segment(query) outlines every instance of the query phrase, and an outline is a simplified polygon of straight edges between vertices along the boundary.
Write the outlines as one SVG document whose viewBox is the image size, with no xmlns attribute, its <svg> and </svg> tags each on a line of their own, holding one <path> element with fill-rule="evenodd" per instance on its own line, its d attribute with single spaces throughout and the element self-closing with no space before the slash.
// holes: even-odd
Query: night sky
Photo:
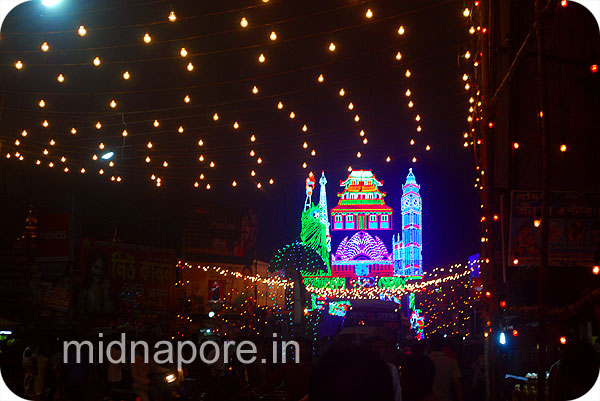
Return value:
<svg viewBox="0 0 600 401">
<path fill-rule="evenodd" d="M 197 205 L 254 209 L 259 218 L 258 258 L 269 261 L 275 249 L 297 236 L 304 197 L 304 180 L 309 171 L 327 174 L 329 208 L 336 206 L 340 180 L 347 178 L 347 168 L 370 169 L 383 182 L 388 204 L 395 209 L 394 225 L 399 226 L 401 186 L 412 166 L 423 197 L 423 258 L 425 267 L 462 261 L 478 250 L 480 208 L 474 183 L 473 154 L 463 148 L 462 133 L 466 125 L 467 99 L 459 59 L 464 52 L 468 27 L 460 1 L 280 1 L 109 1 L 65 1 L 51 10 L 36 4 L 24 4 L 15 9 L 3 25 L 0 46 L 1 143 L 0 180 L 4 243 L 19 234 L 30 202 L 41 212 L 74 212 L 80 220 L 82 235 L 110 239 L 116 226 L 122 241 L 178 248 L 181 243 L 181 228 Z M 114 167 L 91 157 L 114 151 Z M 178 20 L 170 23 L 167 18 L 172 8 Z M 88 33 L 82 37 L 76 33 L 81 24 Z M 51 47 L 46 53 L 40 49 L 44 41 Z M 151 34 L 151 43 L 143 43 L 145 33 Z M 102 61 L 96 68 L 91 62 L 96 56 Z M 17 151 L 25 157 L 22 162 L 13 157 Z M 161 178 L 160 189 L 150 175 Z M 240 26 L 240 19 L 247 18 L 248 27 Z M 366 9 L 372 9 L 373 18 L 366 18 Z M 180 56 L 182 46 L 188 51 L 187 57 Z M 121 182 L 111 182 L 111 176 L 123 178 Z M 118 104 L 113 110 L 109 105 L 113 98 Z M 275 31 L 278 39 L 270 40 L 270 32 Z M 18 59 L 24 68 L 14 68 Z M 61 73 L 65 82 L 56 81 Z"/>
</svg>

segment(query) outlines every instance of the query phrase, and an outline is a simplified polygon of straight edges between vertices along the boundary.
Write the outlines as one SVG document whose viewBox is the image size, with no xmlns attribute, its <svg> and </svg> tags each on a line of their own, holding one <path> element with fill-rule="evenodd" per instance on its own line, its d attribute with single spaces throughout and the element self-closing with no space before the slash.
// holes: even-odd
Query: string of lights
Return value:
<svg viewBox="0 0 600 401">
<path fill-rule="evenodd" d="M 247 275 L 240 272 L 230 270 L 221 266 L 205 265 L 196 265 L 195 268 L 207 271 L 211 270 L 226 277 L 232 277 L 239 278 L 253 282 L 265 284 L 269 286 L 277 287 L 292 288 L 294 282 L 277 277 L 263 277 L 259 275 Z M 176 266 L 180 269 L 191 269 L 195 267 L 191 263 L 179 261 Z M 176 286 L 183 286 L 187 284 L 182 281 L 175 283 Z"/>
</svg>

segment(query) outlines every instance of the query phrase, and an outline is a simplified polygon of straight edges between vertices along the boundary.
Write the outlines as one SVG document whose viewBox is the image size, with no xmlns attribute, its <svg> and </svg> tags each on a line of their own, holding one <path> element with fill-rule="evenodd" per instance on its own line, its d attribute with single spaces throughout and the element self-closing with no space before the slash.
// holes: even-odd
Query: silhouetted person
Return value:
<svg viewBox="0 0 600 401">
<path fill-rule="evenodd" d="M 319 361 L 312 374 L 309 395 L 309 401 L 393 401 L 394 397 L 391 373 L 385 362 L 377 355 L 369 349 L 356 347 L 336 347 L 329 350 Z"/>
<path fill-rule="evenodd" d="M 440 400 L 433 394 L 433 387 L 435 376 L 435 367 L 433 361 L 427 356 L 417 350 L 405 359 L 402 368 L 401 380 L 403 399 L 405 401 L 436 401 Z"/>
<path fill-rule="evenodd" d="M 456 359 L 449 357 L 443 350 L 443 337 L 438 333 L 434 333 L 428 337 L 428 344 L 431 351 L 429 355 L 435 366 L 435 376 L 433 388 L 433 392 L 440 401 L 453 401 L 453 391 L 458 401 L 463 401 L 462 390 L 460 384 L 461 373 Z"/>
<path fill-rule="evenodd" d="M 370 339 L 364 344 L 368 347 L 384 361 L 390 370 L 391 375 L 395 401 L 402 401 L 402 393 L 400 384 L 400 380 L 397 366 L 391 363 L 387 359 L 387 343 L 384 338 L 380 337 L 374 337 Z"/>
<path fill-rule="evenodd" d="M 598 376 L 599 364 L 592 345 L 582 340 L 568 339 L 568 343 L 560 347 L 561 355 L 559 360 L 551 367 L 549 380 L 551 401 L 562 401 L 575 399 L 580 397 L 587 393 L 593 386 Z"/>
</svg>

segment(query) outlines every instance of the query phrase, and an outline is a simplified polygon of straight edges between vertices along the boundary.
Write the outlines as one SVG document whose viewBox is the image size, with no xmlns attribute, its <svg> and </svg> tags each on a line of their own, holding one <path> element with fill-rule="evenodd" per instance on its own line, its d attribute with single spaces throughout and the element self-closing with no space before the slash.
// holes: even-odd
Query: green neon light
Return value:
<svg viewBox="0 0 600 401">
<path fill-rule="evenodd" d="M 395 277 L 386 276 L 384 277 L 380 277 L 378 283 L 378 287 L 384 289 L 393 289 L 404 288 L 409 278 L 407 277 Z"/>
<path fill-rule="evenodd" d="M 300 236 L 303 243 L 317 252 L 322 259 L 326 266 L 327 270 L 324 275 L 331 275 L 330 271 L 329 252 L 327 248 L 327 243 L 326 226 L 320 222 L 319 217 L 313 217 L 316 215 L 318 216 L 320 212 L 320 208 L 317 206 L 313 206 L 302 213 L 301 222 L 302 227 Z"/>
<path fill-rule="evenodd" d="M 345 289 L 346 282 L 345 278 L 341 277 L 304 277 L 303 280 L 305 286 L 308 287 L 318 288 L 337 289 Z"/>
</svg>

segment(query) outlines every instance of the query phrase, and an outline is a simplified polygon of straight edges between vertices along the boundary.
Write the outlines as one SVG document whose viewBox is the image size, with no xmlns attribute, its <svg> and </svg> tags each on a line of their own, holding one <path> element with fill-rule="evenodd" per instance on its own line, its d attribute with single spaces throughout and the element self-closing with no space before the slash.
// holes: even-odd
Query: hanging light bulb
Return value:
<svg viewBox="0 0 600 401">
<path fill-rule="evenodd" d="M 258 183 L 257 184 L 257 188 L 259 188 L 259 190 L 262 186 L 260 182 Z"/>
<path fill-rule="evenodd" d="M 52 147 L 53 146 L 57 143 L 53 140 L 55 139 L 51 139 L 49 143 Z"/>
<path fill-rule="evenodd" d="M 113 167 L 114 166 L 114 162 L 112 161 L 109 162 L 109 167 Z"/>
<path fill-rule="evenodd" d="M 204 145 L 204 143 L 202 139 L 201 138 L 198 142 L 198 146 L 200 146 L 200 147 Z"/>
<path fill-rule="evenodd" d="M 60 83 L 63 83 L 65 79 L 63 74 L 59 74 L 57 77 L 57 81 Z"/>
<path fill-rule="evenodd" d="M 101 130 L 102 124 L 99 122 L 101 121 L 97 121 L 96 125 L 95 123 L 95 128 L 99 130 L 100 128 Z"/>
<path fill-rule="evenodd" d="M 303 162 L 302 166 L 305 170 L 307 167 L 307 163 L 305 162 Z"/>
<path fill-rule="evenodd" d="M 280 100 L 277 105 L 277 108 L 280 110 L 284 108 L 282 107 L 284 107 L 282 102 Z"/>
<path fill-rule="evenodd" d="M 160 124 L 158 120 L 155 119 L 153 123 L 154 128 L 155 127 L 159 127 Z"/>
<path fill-rule="evenodd" d="M 186 65 L 188 66 L 186 67 L 189 72 L 190 70 L 190 72 L 194 70 L 194 66 L 192 62 L 190 62 Z"/>
<path fill-rule="evenodd" d="M 308 146 L 307 142 L 304 142 L 302 146 L 305 150 Z"/>
<path fill-rule="evenodd" d="M 412 108 L 414 105 L 415 104 L 411 101 L 409 101 L 408 106 L 410 108 Z"/>
<path fill-rule="evenodd" d="M 345 95 L 345 91 L 344 88 L 341 88 L 339 92 L 339 96 L 343 96 L 342 97 Z"/>
<path fill-rule="evenodd" d="M 145 33 L 144 38 L 143 36 L 143 41 L 147 44 L 149 44 L 150 43 L 152 39 L 150 35 L 148 34 L 150 33 Z"/>
<path fill-rule="evenodd" d="M 407 89 L 405 93 L 405 96 L 409 97 L 411 94 L 411 93 L 410 89 Z"/>
<path fill-rule="evenodd" d="M 177 19 L 175 12 L 172 9 L 168 17 L 168 20 L 171 22 L 175 22 Z"/>
<path fill-rule="evenodd" d="M 246 18 L 244 17 L 242 17 L 240 21 L 240 26 L 244 28 L 246 28 L 248 26 L 248 22 Z"/>
<path fill-rule="evenodd" d="M 93 160 L 97 160 L 98 158 L 98 157 L 95 153 L 92 157 Z M 45 154 L 47 154 L 46 152 Z"/>
<path fill-rule="evenodd" d="M 357 122 L 361 119 L 360 118 L 358 114 L 356 114 L 354 118 L 354 121 Z"/>
<path fill-rule="evenodd" d="M 371 19 L 373 17 L 373 13 L 371 9 L 370 8 L 368 9 L 367 10 L 365 14 L 366 18 Z"/>
<path fill-rule="evenodd" d="M 188 95 L 187 94 L 184 98 L 184 102 L 187 103 L 189 103 L 191 100 L 190 96 Z"/>
<path fill-rule="evenodd" d="M 260 63 L 264 63 L 266 59 L 263 53 L 261 53 L 258 58 L 258 60 Z"/>
<path fill-rule="evenodd" d="M 353 110 L 354 106 L 352 102 L 350 102 L 347 107 L 348 107 L 349 110 Z"/>
<path fill-rule="evenodd" d="M 255 151 L 252 149 L 249 153 L 251 157 L 254 157 L 255 155 Z"/>
<path fill-rule="evenodd" d="M 28 134 L 29 133 L 25 130 L 23 130 L 21 134 L 23 136 L 21 137 L 26 137 Z"/>
<path fill-rule="evenodd" d="M 168 167 L 168 162 L 166 161 L 163 162 L 163 167 L 166 167 L 164 168 Z"/>
<path fill-rule="evenodd" d="M 213 115 L 213 119 L 214 121 L 218 121 L 219 120 L 219 116 L 218 113 L 215 112 Z"/>
<path fill-rule="evenodd" d="M 257 164 L 261 164 L 262 163 L 262 159 L 259 157 L 257 160 Z"/>
<path fill-rule="evenodd" d="M 465 18 L 466 16 L 466 18 L 470 16 L 470 10 L 467 8 L 466 7 L 463 11 L 463 13 L 462 13 Z"/>
<path fill-rule="evenodd" d="M 123 79 L 128 80 L 130 77 L 130 73 L 127 71 L 125 71 L 122 76 L 123 76 Z"/>
<path fill-rule="evenodd" d="M 320 83 L 324 82 L 324 78 L 323 74 L 320 74 L 317 79 Z"/>
<path fill-rule="evenodd" d="M 253 134 L 250 138 L 250 141 L 253 142 L 256 140 L 255 134 L 254 136 Z"/>
<path fill-rule="evenodd" d="M 567 150 L 567 145 L 565 144 L 561 144 L 559 149 L 560 149 L 561 152 L 566 152 Z"/>
<path fill-rule="evenodd" d="M 405 75 L 408 79 L 411 75 L 411 72 L 408 68 L 405 73 Z"/>
<path fill-rule="evenodd" d="M 211 161 L 209 165 L 212 169 L 213 167 L 214 169 L 215 165 L 214 161 Z"/>
<path fill-rule="evenodd" d="M 329 52 L 330 50 L 332 52 L 336 50 L 336 46 L 332 41 L 329 45 Z"/>
<path fill-rule="evenodd" d="M 44 100 L 42 99 L 41 99 L 38 104 L 40 108 L 44 108 L 45 106 L 46 105 Z"/>
<path fill-rule="evenodd" d="M 356 156 L 357 158 L 361 158 L 362 156 L 361 152 L 357 152 Z"/>
<path fill-rule="evenodd" d="M 79 36 L 83 37 L 84 36 L 88 33 L 87 32 L 86 28 L 82 25 L 80 25 L 78 29 L 78 32 Z"/>
<path fill-rule="evenodd" d="M 15 142 L 14 142 L 16 146 L 19 146 L 20 145 L 20 141 L 17 139 L 16 138 Z"/>
<path fill-rule="evenodd" d="M 403 26 L 401 26 L 397 29 L 399 30 L 397 31 L 399 35 L 404 35 L 405 31 L 405 30 Z"/>
<path fill-rule="evenodd" d="M 80 173 L 84 174 L 86 172 L 85 168 L 82 167 L 80 171 Z"/>
<path fill-rule="evenodd" d="M 252 91 L 253 94 L 258 94 L 259 90 L 258 90 L 257 86 L 253 86 Z"/>
<path fill-rule="evenodd" d="M 153 147 L 152 141 L 151 143 L 150 140 L 147 144 L 147 148 L 150 149 Z"/>
<path fill-rule="evenodd" d="M 365 136 L 365 131 L 363 130 L 361 130 L 359 134 L 362 138 L 363 137 Z"/>
<path fill-rule="evenodd" d="M 50 51 L 49 50 L 50 48 L 48 43 L 47 42 L 43 42 L 41 46 L 41 50 L 44 52 Z"/>
<path fill-rule="evenodd" d="M 181 135 L 184 131 L 184 130 L 183 126 L 179 126 L 178 129 L 178 131 Z"/>
<path fill-rule="evenodd" d="M 270 36 L 269 35 L 270 40 L 275 41 L 277 39 L 277 35 L 275 31 L 271 31 Z"/>
<path fill-rule="evenodd" d="M 469 77 L 465 72 L 462 77 L 463 81 L 467 81 L 469 78 Z"/>
<path fill-rule="evenodd" d="M 422 131 L 422 127 L 420 126 L 421 125 L 417 126 L 417 132 L 421 132 Z"/>
<path fill-rule="evenodd" d="M 466 51 L 464 55 L 465 59 L 470 59 L 471 55 L 472 54 L 468 51 Z"/>
<path fill-rule="evenodd" d="M 302 127 L 302 131 L 304 132 L 307 132 L 308 129 L 306 124 L 305 123 Z"/>
<path fill-rule="evenodd" d="M 387 163 L 391 162 L 391 157 L 389 156 L 387 156 L 386 161 L 387 162 L 389 162 Z"/>
<path fill-rule="evenodd" d="M 255 176 L 256 174 L 257 173 L 253 170 L 251 170 L 251 176 Z"/>
<path fill-rule="evenodd" d="M 475 27 L 473 26 L 471 26 L 469 30 L 469 32 L 471 35 L 475 33 Z"/>
<path fill-rule="evenodd" d="M 93 60 L 93 65 L 97 67 L 101 64 L 101 61 L 99 57 L 95 57 Z"/>
<path fill-rule="evenodd" d="M 99 145 L 99 149 L 104 149 L 105 145 L 101 142 Z"/>
<path fill-rule="evenodd" d="M 398 61 L 402 59 L 402 55 L 401 52 L 397 52 L 395 57 Z"/>
<path fill-rule="evenodd" d="M 272 185 L 274 184 L 274 181 L 272 177 L 269 181 L 269 184 Z"/>
<path fill-rule="evenodd" d="M 415 163 L 417 162 L 417 157 L 416 156 L 412 158 L 412 162 Z"/>
<path fill-rule="evenodd" d="M 122 136 L 125 137 L 129 136 L 128 135 L 128 133 L 126 129 L 125 128 L 122 132 Z"/>
<path fill-rule="evenodd" d="M 45 129 L 46 128 L 49 126 L 49 122 L 46 120 L 45 119 L 42 123 L 42 125 Z"/>
<path fill-rule="evenodd" d="M 235 129 L 238 129 L 239 128 L 239 124 L 236 120 L 233 125 L 234 130 Z"/>
<path fill-rule="evenodd" d="M 48 155 L 49 153 L 50 152 L 46 149 L 44 149 L 43 153 L 44 155 Z"/>
<path fill-rule="evenodd" d="M 412 147 L 415 143 L 414 139 L 411 139 L 409 143 L 410 143 L 410 144 Z"/>
<path fill-rule="evenodd" d="M 237 186 L 237 182 L 235 181 L 236 180 L 232 181 L 232 187 L 236 187 Z"/>
<path fill-rule="evenodd" d="M 205 159 L 203 155 L 200 155 L 198 159 L 200 162 L 203 162 Z"/>
<path fill-rule="evenodd" d="M 294 119 L 295 118 L 295 114 L 292 110 L 292 112 L 290 112 L 289 117 L 290 119 Z"/>
<path fill-rule="evenodd" d="M 363 144 L 367 145 L 366 144 L 368 143 L 368 139 L 366 138 L 363 139 Z"/>
<path fill-rule="evenodd" d="M 151 158 L 148 156 L 146 156 L 145 161 L 146 163 L 150 163 L 151 162 Z"/>
<path fill-rule="evenodd" d="M 311 152 L 311 156 L 313 156 L 313 158 L 316 154 L 316 151 L 313 149 Z"/>
<path fill-rule="evenodd" d="M 427 151 L 429 151 L 431 149 L 430 145 L 427 145 L 425 149 Z"/>
<path fill-rule="evenodd" d="M 15 68 L 19 70 L 21 70 L 23 68 L 23 64 L 21 60 L 18 60 L 15 64 Z"/>
<path fill-rule="evenodd" d="M 112 100 L 111 101 L 109 105 L 112 108 L 116 108 L 117 104 L 117 103 L 114 99 Z"/>
</svg>

